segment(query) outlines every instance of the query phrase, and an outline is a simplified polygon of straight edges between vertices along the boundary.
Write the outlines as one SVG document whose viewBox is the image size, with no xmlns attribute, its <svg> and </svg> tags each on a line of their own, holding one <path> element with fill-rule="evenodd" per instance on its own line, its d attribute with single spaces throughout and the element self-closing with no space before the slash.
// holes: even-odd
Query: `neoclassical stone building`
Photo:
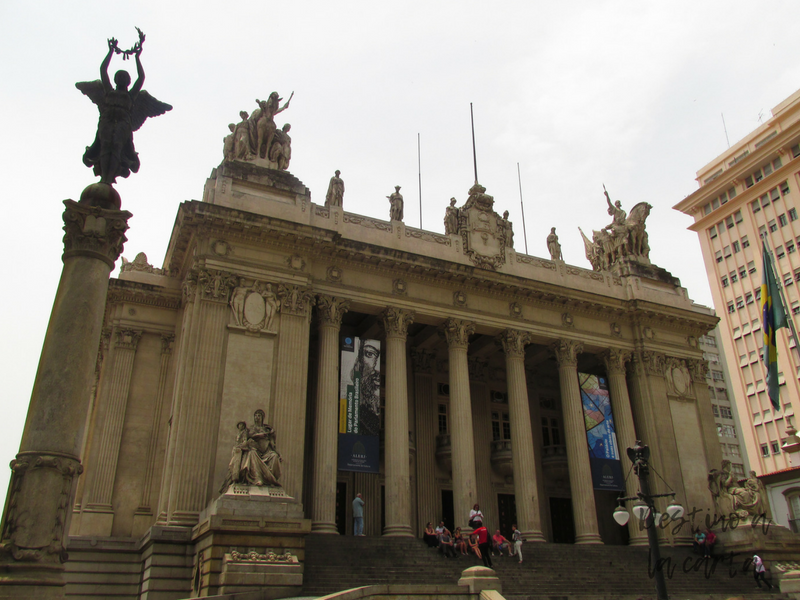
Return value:
<svg viewBox="0 0 800 600">
<path fill-rule="evenodd" d="M 81 571 L 81 561 L 102 560 L 100 548 L 131 553 L 146 564 L 143 587 L 168 580 L 187 591 L 193 573 L 213 558 L 203 550 L 229 541 L 203 542 L 219 532 L 208 509 L 220 495 L 240 420 L 249 423 L 258 408 L 276 432 L 284 493 L 302 503 L 302 511 L 276 525 L 252 515 L 235 526 L 256 547 L 260 531 L 351 533 L 351 501 L 357 492 L 364 494 L 366 535 L 419 536 L 428 520 L 466 526 L 469 510 L 479 502 L 491 529 L 517 523 L 529 541 L 646 545 L 646 535 L 631 524 L 625 531 L 612 521 L 617 492 L 594 491 L 577 373 L 607 377 L 624 472 L 631 466 L 623 451 L 639 439 L 652 447 L 652 464 L 686 507 L 709 508 L 706 472 L 720 465 L 721 453 L 705 379 L 706 365 L 696 340 L 715 326 L 717 319 L 695 306 L 677 280 L 655 267 L 594 271 L 514 251 L 510 223 L 495 212 L 493 199 L 476 183 L 456 212 L 450 211 L 447 236 L 347 212 L 345 206 L 314 204 L 308 189 L 291 174 L 241 160 L 227 160 L 211 173 L 201 201 L 184 202 L 179 209 L 162 269 L 151 267 L 143 256 L 126 265 L 110 285 L 94 395 L 86 429 L 83 463 L 70 529 L 71 571 Z M 381 403 L 380 474 L 337 471 L 340 341 L 344 335 L 381 340 Z M 173 575 L 156 574 L 156 564 L 171 564 Z M 669 491 L 658 478 L 652 478 L 656 492 Z M 637 482 L 630 476 L 626 494 L 635 494 Z M 687 542 L 688 526 L 671 541 Z"/>
</svg>

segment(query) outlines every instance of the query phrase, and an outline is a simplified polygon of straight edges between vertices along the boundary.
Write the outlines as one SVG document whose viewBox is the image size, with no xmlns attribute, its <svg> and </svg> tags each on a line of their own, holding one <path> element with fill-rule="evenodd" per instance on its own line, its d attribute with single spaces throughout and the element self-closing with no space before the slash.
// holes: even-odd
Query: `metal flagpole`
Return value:
<svg viewBox="0 0 800 600">
<path fill-rule="evenodd" d="M 525 246 L 525 253 L 528 254 L 527 239 L 525 221 L 523 198 L 522 192 L 520 170 L 519 163 L 517 163 L 518 172 L 518 176 L 520 195 L 520 199 L 522 215 L 523 227 L 523 231 Z"/>
<path fill-rule="evenodd" d="M 766 235 L 762 233 L 762 240 L 765 248 L 769 255 L 771 268 L 773 269 L 773 276 L 775 276 L 776 283 L 781 300 L 784 306 L 787 321 L 793 339 L 795 343 L 794 349 L 800 358 L 800 345 L 798 345 L 798 339 L 796 330 L 790 305 L 788 303 L 784 292 L 783 277 L 777 277 L 778 273 L 776 272 L 774 256 L 767 239 Z"/>
<path fill-rule="evenodd" d="M 475 135 L 474 128 L 473 105 L 471 101 L 470 106 L 471 125 L 472 131 L 473 154 L 474 170 L 475 179 L 475 183 L 479 183 L 478 182 L 476 152 Z"/>
<path fill-rule="evenodd" d="M 421 162 L 420 139 L 420 135 L 418 132 L 418 164 L 419 186 L 419 194 L 420 216 L 420 229 L 422 229 L 422 207 L 421 184 Z"/>
</svg>

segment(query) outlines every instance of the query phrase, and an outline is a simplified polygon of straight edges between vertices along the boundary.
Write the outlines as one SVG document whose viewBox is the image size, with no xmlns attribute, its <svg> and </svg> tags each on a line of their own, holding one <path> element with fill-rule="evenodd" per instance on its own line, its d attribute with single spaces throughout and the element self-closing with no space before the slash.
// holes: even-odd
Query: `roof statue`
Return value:
<svg viewBox="0 0 800 600">
<path fill-rule="evenodd" d="M 146 36 L 137 28 L 139 39 L 130 50 L 121 51 L 115 38 L 108 39 L 108 53 L 100 65 L 100 80 L 76 83 L 76 87 L 96 104 L 100 114 L 96 137 L 83 156 L 83 161 L 86 166 L 92 167 L 95 174 L 100 176 L 100 183 L 111 186 L 118 177 L 128 177 L 131 172 L 138 172 L 140 161 L 133 143 L 133 133 L 139 129 L 148 117 L 158 116 L 172 109 L 171 105 L 161 102 L 142 89 L 145 77 L 140 58 Z M 126 71 L 120 70 L 114 76 L 115 88 L 108 77 L 108 67 L 114 53 L 123 55 L 123 60 L 134 57 L 137 69 L 137 79 L 130 89 L 131 77 Z"/>
<path fill-rule="evenodd" d="M 239 160 L 253 163 L 259 166 L 277 170 L 287 170 L 291 157 L 291 138 L 288 133 L 292 126 L 287 123 L 279 130 L 273 118 L 288 108 L 294 91 L 284 105 L 279 105 L 282 99 L 277 92 L 272 92 L 266 100 L 256 99 L 257 108 L 250 114 L 244 110 L 239 113 L 241 120 L 238 124 L 229 124 L 230 134 L 223 139 L 223 153 L 225 161 Z"/>
<path fill-rule="evenodd" d="M 631 261 L 650 266 L 648 238 L 645 228 L 645 222 L 652 206 L 644 201 L 635 205 L 627 215 L 619 200 L 612 204 L 610 197 L 604 186 L 604 191 L 608 207 L 608 213 L 612 218 L 612 222 L 601 230 L 594 230 L 590 241 L 579 227 L 583 238 L 586 256 L 595 271 L 606 271 L 611 270 L 622 262 Z"/>
</svg>

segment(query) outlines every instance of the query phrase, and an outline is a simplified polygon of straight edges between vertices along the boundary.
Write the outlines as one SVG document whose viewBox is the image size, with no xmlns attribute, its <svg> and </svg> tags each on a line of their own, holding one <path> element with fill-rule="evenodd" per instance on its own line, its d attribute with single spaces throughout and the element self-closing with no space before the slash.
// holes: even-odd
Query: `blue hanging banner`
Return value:
<svg viewBox="0 0 800 600">
<path fill-rule="evenodd" d="M 624 491 L 624 479 L 617 442 L 610 396 L 606 379 L 595 375 L 580 373 L 578 375 L 583 409 L 594 489 L 618 491 Z"/>
<path fill-rule="evenodd" d="M 381 345 L 379 340 L 367 340 L 351 336 L 342 338 L 341 352 L 338 469 L 344 471 L 379 473 L 380 398 L 380 361 Z"/>
</svg>

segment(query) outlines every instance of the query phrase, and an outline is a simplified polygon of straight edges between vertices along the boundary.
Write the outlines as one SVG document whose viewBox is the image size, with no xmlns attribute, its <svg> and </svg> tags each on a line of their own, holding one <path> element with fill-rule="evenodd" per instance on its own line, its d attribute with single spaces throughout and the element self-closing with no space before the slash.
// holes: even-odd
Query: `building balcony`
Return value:
<svg viewBox="0 0 800 600">
<path fill-rule="evenodd" d="M 513 477 L 513 466 L 511 440 L 495 440 L 491 442 L 491 463 L 496 473 L 504 477 Z"/>
</svg>

